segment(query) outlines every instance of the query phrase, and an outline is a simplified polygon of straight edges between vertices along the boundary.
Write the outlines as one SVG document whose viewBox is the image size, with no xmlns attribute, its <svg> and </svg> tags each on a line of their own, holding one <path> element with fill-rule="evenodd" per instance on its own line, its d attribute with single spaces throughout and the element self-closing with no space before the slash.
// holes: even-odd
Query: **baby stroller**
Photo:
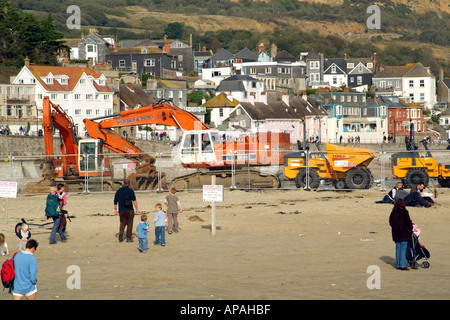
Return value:
<svg viewBox="0 0 450 320">
<path fill-rule="evenodd" d="M 426 260 L 420 264 L 422 268 L 429 268 L 430 264 L 427 259 L 430 258 L 430 252 L 426 249 L 424 245 L 420 244 L 419 239 L 420 230 L 415 224 L 413 227 L 413 231 L 411 234 L 411 239 L 408 243 L 407 254 L 406 258 L 412 269 L 418 269 L 418 263 L 417 261 L 423 258 Z"/>
</svg>

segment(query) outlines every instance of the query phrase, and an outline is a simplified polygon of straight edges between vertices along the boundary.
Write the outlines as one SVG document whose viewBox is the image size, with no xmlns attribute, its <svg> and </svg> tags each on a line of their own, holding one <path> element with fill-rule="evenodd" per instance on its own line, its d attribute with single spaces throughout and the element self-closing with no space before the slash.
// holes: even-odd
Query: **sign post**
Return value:
<svg viewBox="0 0 450 320">
<path fill-rule="evenodd" d="M 211 202 L 212 211 L 211 224 L 211 234 L 215 236 L 216 230 L 216 202 L 223 202 L 223 185 L 216 185 L 216 177 L 214 174 L 212 177 L 212 184 L 210 185 L 203 185 L 203 201 L 206 202 Z"/>
<path fill-rule="evenodd" d="M 1 181 L 0 182 L 0 198 L 5 198 L 7 199 L 3 199 L 2 214 L 4 220 L 6 223 L 7 218 L 7 214 L 8 198 L 16 198 L 17 196 L 17 182 Z"/>
</svg>

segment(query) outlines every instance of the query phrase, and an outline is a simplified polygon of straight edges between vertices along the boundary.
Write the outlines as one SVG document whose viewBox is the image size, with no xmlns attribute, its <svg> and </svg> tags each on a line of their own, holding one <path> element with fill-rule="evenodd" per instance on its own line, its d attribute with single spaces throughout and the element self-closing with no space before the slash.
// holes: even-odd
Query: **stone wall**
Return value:
<svg viewBox="0 0 450 320">
<path fill-rule="evenodd" d="M 44 137 L 12 135 L 6 136 L 0 134 L 0 157 L 15 156 L 37 156 L 44 155 L 45 153 Z M 144 152 L 157 152 L 170 153 L 173 149 L 168 142 L 156 141 L 151 141 L 137 140 L 136 143 Z M 54 154 L 61 154 L 60 149 L 60 138 L 54 138 Z"/>
</svg>

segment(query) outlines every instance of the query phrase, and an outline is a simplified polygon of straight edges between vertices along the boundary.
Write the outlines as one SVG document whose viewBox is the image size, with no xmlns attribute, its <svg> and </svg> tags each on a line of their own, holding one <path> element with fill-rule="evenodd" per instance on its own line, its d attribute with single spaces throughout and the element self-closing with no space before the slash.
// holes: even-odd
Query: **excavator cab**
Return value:
<svg viewBox="0 0 450 320">
<path fill-rule="evenodd" d="M 214 151 L 214 144 L 216 143 L 218 135 L 214 132 L 209 130 L 193 130 L 191 131 L 185 131 L 182 138 L 180 146 L 180 155 L 182 163 L 189 164 L 193 164 L 210 163 L 216 161 L 216 157 Z"/>
<path fill-rule="evenodd" d="M 106 175 L 110 175 L 108 170 L 104 170 L 105 167 L 104 160 L 102 141 L 99 139 L 83 139 L 79 141 L 78 151 L 79 150 L 78 164 L 80 176 L 97 176 Z"/>
</svg>

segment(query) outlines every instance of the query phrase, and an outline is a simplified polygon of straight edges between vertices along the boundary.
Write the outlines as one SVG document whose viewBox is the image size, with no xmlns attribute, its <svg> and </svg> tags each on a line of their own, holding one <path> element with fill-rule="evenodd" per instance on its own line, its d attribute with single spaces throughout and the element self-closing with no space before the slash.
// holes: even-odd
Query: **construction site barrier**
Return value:
<svg viewBox="0 0 450 320">
<path fill-rule="evenodd" d="M 70 192 L 86 193 L 97 192 L 114 192 L 123 180 L 136 172 L 135 163 L 127 159 L 127 155 L 121 155 L 112 153 L 97 155 L 84 155 L 87 161 L 83 161 L 85 171 L 91 170 L 91 166 L 95 164 L 98 175 L 94 181 L 91 177 L 79 177 L 77 186 L 71 189 Z M 43 178 L 43 172 L 48 155 L 21 156 L 1 155 L 0 160 L 0 181 L 16 181 L 18 185 L 18 195 L 27 195 L 26 187 L 31 183 L 39 183 Z M 287 180 L 284 171 L 286 164 L 274 164 L 265 166 L 255 167 L 246 155 L 250 150 L 236 151 L 236 156 L 227 158 L 230 164 L 228 168 L 232 183 L 226 188 L 248 190 L 261 189 L 253 185 L 251 179 L 236 186 L 233 181 L 238 169 L 240 173 L 257 169 L 261 171 L 263 175 L 274 175 L 281 181 L 277 189 L 298 189 L 300 193 L 304 189 L 310 189 L 308 185 L 299 188 L 296 184 L 295 179 Z M 147 192 L 165 192 L 175 178 L 189 174 L 198 173 L 208 169 L 185 168 L 180 161 L 176 153 L 155 152 L 147 154 L 156 159 L 153 176 L 157 183 L 150 189 L 140 190 Z M 389 151 L 372 149 L 373 158 L 367 167 L 373 178 L 367 191 L 384 191 L 394 186 L 396 182 L 403 180 L 393 175 L 393 155 L 403 151 Z M 439 166 L 450 168 L 450 150 L 435 150 L 431 149 L 427 152 L 423 150 L 417 150 L 419 154 L 427 159 L 434 159 Z M 309 150 L 304 151 L 306 159 L 305 170 L 317 170 L 309 165 L 312 159 L 324 157 L 324 153 L 311 146 Z M 323 179 L 315 190 L 338 190 L 330 180 Z M 439 183 L 439 177 L 430 177 L 429 186 L 435 188 L 449 187 Z M 110 170 L 106 171 L 105 162 L 107 158 L 111 162 Z M 61 178 L 54 178 L 54 183 L 65 181 Z M 65 156 L 53 155 L 57 159 L 61 159 Z M 353 152 L 349 151 L 346 155 L 351 158 Z M 328 159 L 325 153 L 326 161 L 336 161 L 336 159 Z M 346 163 L 350 167 L 359 164 L 351 163 Z M 252 152 L 265 152 L 268 150 L 255 150 Z M 191 188 L 186 189 L 201 189 L 201 187 Z M 111 184 L 112 179 L 116 184 Z"/>
</svg>

